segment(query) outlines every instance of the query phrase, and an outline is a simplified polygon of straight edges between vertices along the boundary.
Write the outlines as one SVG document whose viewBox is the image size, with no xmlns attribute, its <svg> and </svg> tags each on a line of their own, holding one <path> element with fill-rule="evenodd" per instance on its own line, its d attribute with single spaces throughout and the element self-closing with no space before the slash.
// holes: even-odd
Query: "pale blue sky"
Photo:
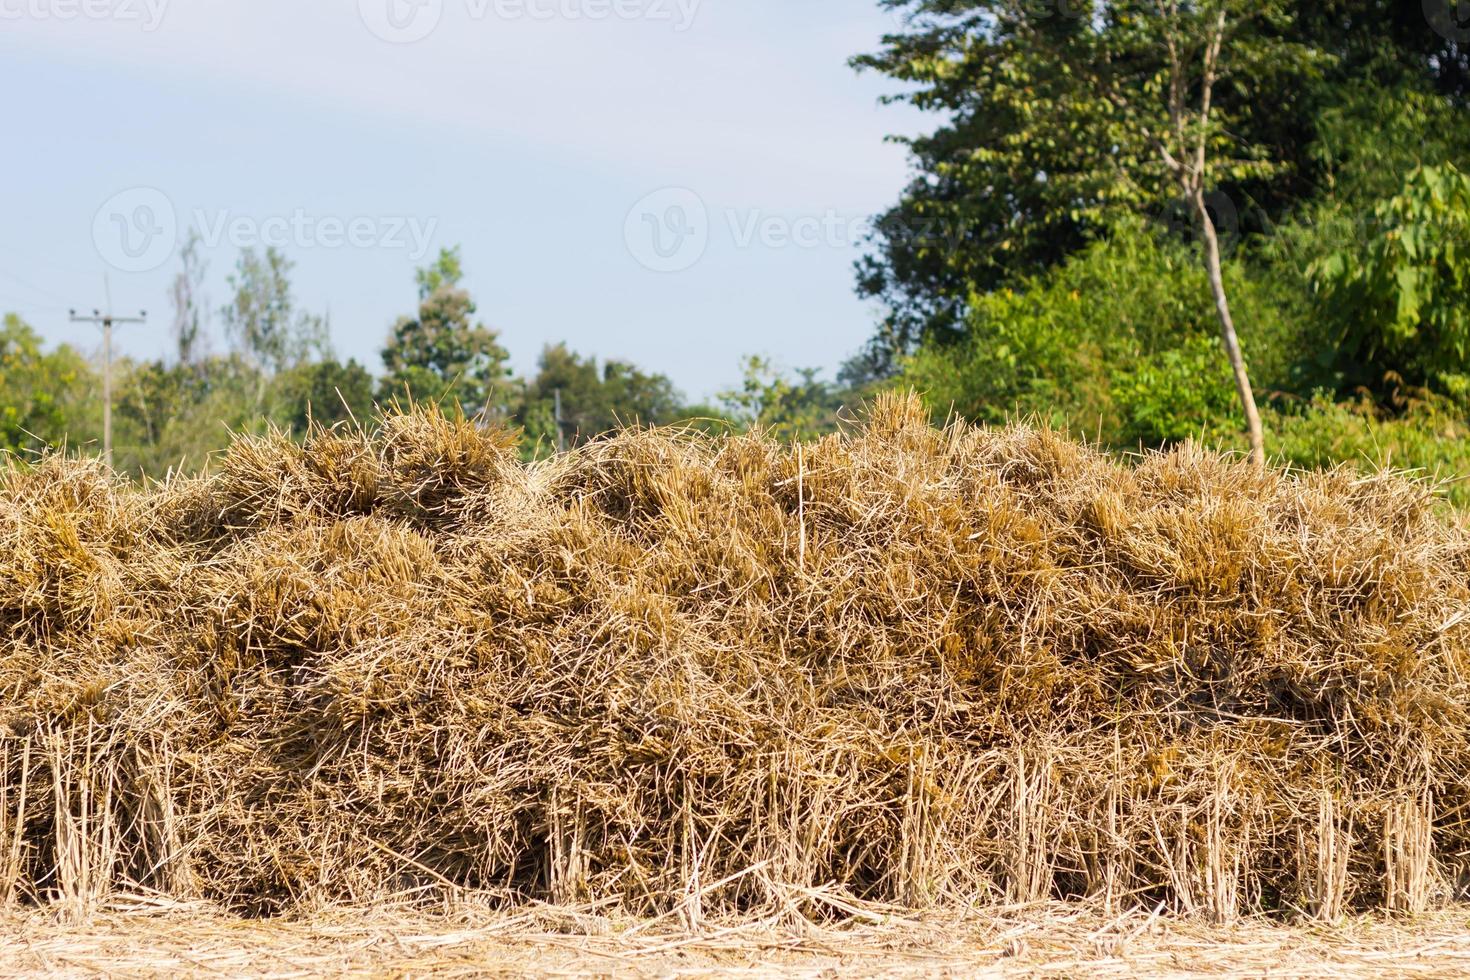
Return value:
<svg viewBox="0 0 1470 980">
<path fill-rule="evenodd" d="M 66 308 L 100 306 L 106 269 L 118 313 L 147 307 L 152 322 L 119 335 L 123 352 L 154 357 L 167 347 L 173 228 L 201 221 L 220 238 L 206 249 L 213 306 L 222 303 L 239 242 L 273 235 L 297 263 L 295 285 L 302 306 L 331 313 L 336 350 L 377 368 L 377 351 L 394 317 L 413 309 L 416 250 L 460 243 L 483 320 L 500 330 L 519 370 L 530 370 L 543 343 L 565 340 L 582 352 L 623 357 L 670 375 L 693 398 L 735 382 L 741 354 L 764 352 L 785 365 L 833 368 L 868 336 L 878 312 L 853 294 L 851 266 L 865 219 L 895 200 L 907 173 L 905 154 L 882 136 L 923 125 L 909 110 L 878 106 L 883 80 L 853 74 L 845 59 L 872 47 L 893 22 L 869 0 L 0 0 L 0 77 L 8 141 L 0 160 L 0 309 L 20 312 L 49 338 L 96 348 L 95 332 L 67 324 Z M 429 32 L 413 44 L 384 41 L 374 31 L 394 37 Z M 130 259 L 117 236 L 128 238 L 143 254 Z"/>
</svg>

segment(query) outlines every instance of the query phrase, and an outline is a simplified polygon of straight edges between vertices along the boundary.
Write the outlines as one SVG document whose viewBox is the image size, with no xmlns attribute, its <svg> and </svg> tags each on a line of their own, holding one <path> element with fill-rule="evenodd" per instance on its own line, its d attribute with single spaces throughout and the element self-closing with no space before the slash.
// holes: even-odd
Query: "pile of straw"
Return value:
<svg viewBox="0 0 1470 980">
<path fill-rule="evenodd" d="M 505 436 L 426 411 L 385 417 L 371 430 L 315 431 L 301 446 L 279 436 L 240 439 L 209 476 L 135 490 L 97 464 L 54 458 L 0 476 L 0 898 L 85 910 L 125 892 L 211 900 L 249 914 L 469 892 L 505 901 L 581 902 L 651 916 L 842 916 L 874 903 L 905 907 L 1080 898 L 1226 919 L 1259 909 L 1333 917 L 1355 908 L 1417 909 L 1454 896 L 1469 838 L 1470 532 L 1441 511 L 1429 486 L 1397 477 L 1266 472 L 1188 447 L 1127 465 L 1042 430 L 930 427 L 913 399 L 887 398 L 849 433 L 800 447 L 752 437 L 633 430 L 528 468 Z"/>
</svg>

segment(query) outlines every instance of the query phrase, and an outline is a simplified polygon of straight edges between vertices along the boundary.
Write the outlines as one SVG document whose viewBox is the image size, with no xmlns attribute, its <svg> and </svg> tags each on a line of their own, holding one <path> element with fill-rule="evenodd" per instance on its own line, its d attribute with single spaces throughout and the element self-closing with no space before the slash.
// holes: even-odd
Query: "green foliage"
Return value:
<svg viewBox="0 0 1470 980">
<path fill-rule="evenodd" d="M 418 269 L 415 274 L 419 298 L 422 301 L 445 287 L 458 288 L 463 278 L 462 250 L 459 245 L 449 249 L 441 249 L 439 255 L 431 265 Z"/>
<path fill-rule="evenodd" d="M 1179 127 L 1161 124 L 1159 109 L 1168 102 L 1161 43 L 1169 35 L 1190 39 L 1212 11 L 1226 10 L 1230 29 L 1211 116 L 1210 158 L 1222 162 L 1205 186 L 1217 186 L 1250 217 L 1240 232 L 1249 235 L 1289 220 L 1328 191 L 1373 183 L 1383 173 L 1396 183 L 1402 170 L 1379 154 L 1458 141 L 1464 147 L 1466 95 L 1470 88 L 1470 47 L 1430 28 L 1420 4 L 1381 0 L 1255 0 L 1169 4 L 1132 0 L 882 0 L 905 25 L 853 64 L 896 81 L 900 100 L 938 117 L 938 125 L 919 137 L 894 137 L 910 150 L 915 177 L 894 205 L 877 219 L 868 254 L 858 266 L 858 292 L 881 300 L 890 311 L 863 358 L 865 374 L 885 374 L 926 335 L 962 331 L 968 299 L 1044 271 L 1087 246 L 1110 210 L 1145 208 L 1150 188 L 1164 189 L 1154 138 L 1166 143 Z M 1174 8 L 1180 29 L 1164 30 Z"/>
<path fill-rule="evenodd" d="M 191 406 L 202 400 L 211 386 L 212 377 L 218 369 L 217 362 L 211 361 L 194 366 L 168 364 L 160 360 L 139 364 L 123 361 L 113 365 L 117 387 L 114 410 L 114 419 L 121 441 L 155 445 L 160 442 L 164 431 L 171 421 L 187 414 Z"/>
<path fill-rule="evenodd" d="M 1323 201 L 1334 213 L 1368 214 L 1377 203 L 1401 193 L 1405 175 L 1418 166 L 1470 161 L 1470 127 L 1465 127 L 1465 108 L 1412 82 L 1383 88 L 1360 83 L 1342 88 L 1335 103 L 1324 107 L 1316 119 L 1317 138 L 1308 153 L 1321 174 L 1326 194 Z"/>
<path fill-rule="evenodd" d="M 932 135 L 906 140 L 918 174 L 898 204 L 877 221 L 873 252 L 859 268 L 859 291 L 883 300 L 893 312 L 874 346 L 898 354 L 926 335 L 961 330 L 968 299 L 1048 269 L 1082 248 L 1123 213 L 1160 213 L 1179 191 L 1164 162 L 1164 151 L 1179 159 L 1198 134 L 1191 119 L 1170 112 L 1167 38 L 1191 68 L 1204 64 L 1203 51 L 1216 14 L 1227 16 L 1227 33 L 1211 112 L 1205 122 L 1207 187 L 1221 184 L 1279 208 L 1294 197 L 1278 177 L 1293 168 L 1309 125 L 1283 125 L 1283 116 L 1302 121 L 1312 81 L 1331 65 L 1331 58 L 1295 36 L 1292 5 L 1281 0 L 1215 0 L 1175 5 L 1138 1 L 1017 4 L 1011 0 L 890 0 L 886 5 L 907 13 L 908 30 L 885 38 L 884 50 L 855 59 L 856 66 L 881 72 L 906 86 L 902 99 L 945 118 Z"/>
<path fill-rule="evenodd" d="M 1193 250 L 1134 221 L 1051 271 L 972 299 L 964 340 L 948 344 L 931 340 L 907 361 L 899 382 L 922 392 L 937 416 L 953 411 L 971 419 L 995 423 L 1021 414 L 1118 446 L 1158 445 L 1238 427 L 1238 410 L 1229 369 L 1221 355 L 1216 317 L 1202 268 Z M 1267 381 L 1285 376 L 1295 356 L 1291 344 L 1298 327 L 1283 317 L 1275 295 L 1249 277 L 1242 261 L 1225 266 L 1239 321 L 1250 326 L 1244 342 L 1253 369 Z"/>
<path fill-rule="evenodd" d="M 312 421 L 329 426 L 338 422 L 353 421 L 363 425 L 371 419 L 374 409 L 374 380 L 367 370 L 354 359 L 344 363 L 330 359 L 299 365 L 273 378 L 271 394 L 273 419 L 293 432 L 303 433 Z"/>
<path fill-rule="evenodd" d="M 481 413 L 502 419 L 512 411 L 508 352 L 500 344 L 496 332 L 472 320 L 477 308 L 467 292 L 458 286 L 463 274 L 457 250 L 443 250 L 435 263 L 416 274 L 420 300 L 417 318 L 402 317 L 394 326 L 382 357 L 386 371 L 380 385 L 380 400 L 404 399 L 454 405 L 470 417 Z"/>
<path fill-rule="evenodd" d="M 1239 417 L 1205 279 L 1186 235 L 1138 224 L 1136 216 L 1164 217 L 1184 185 L 1219 188 L 1240 222 L 1224 281 L 1256 387 L 1276 403 L 1266 422 L 1283 426 L 1284 451 L 1358 451 L 1346 434 L 1365 430 L 1423 453 L 1454 413 L 1409 413 L 1391 400 L 1395 385 L 1427 385 L 1440 394 L 1470 389 L 1470 333 L 1467 182 L 1470 133 L 1464 126 L 1470 59 L 1463 47 L 1426 28 L 1422 10 L 1377 0 L 1205 0 L 1182 3 L 1120 0 L 1017 4 L 1004 0 L 884 0 L 905 15 L 905 27 L 855 63 L 903 83 L 902 99 L 942 117 L 933 134 L 907 141 L 918 174 L 897 205 L 879 220 L 871 254 L 860 268 L 859 292 L 884 300 L 892 311 L 869 348 L 844 369 L 846 377 L 879 379 L 901 367 L 899 382 L 925 390 L 931 409 L 991 421 L 1028 414 L 1116 446 L 1157 445 L 1192 437 L 1231 444 Z M 1324 387 L 1342 398 L 1366 387 L 1377 393 L 1371 414 L 1318 399 L 1286 412 L 1291 398 Z M 1198 106 L 1214 25 L 1225 24 L 1214 103 L 1206 116 Z"/>
<path fill-rule="evenodd" d="M 764 430 L 779 440 L 807 440 L 831 433 L 837 429 L 840 411 L 853 394 L 820 379 L 818 369 L 799 369 L 793 378 L 777 369 L 769 359 L 751 355 L 743 364 L 743 380 L 740 388 L 720 393 L 719 398 L 731 423 L 739 427 Z"/>
<path fill-rule="evenodd" d="M 262 255 L 251 249 L 244 249 L 228 281 L 233 293 L 232 301 L 222 309 L 227 335 L 262 378 L 326 353 L 328 331 L 324 319 L 296 310 L 290 279 L 293 263 L 274 247 L 268 247 Z"/>
<path fill-rule="evenodd" d="M 1470 506 L 1470 428 L 1462 405 L 1438 398 L 1419 400 L 1400 413 L 1385 415 L 1373 402 L 1337 403 L 1324 391 L 1304 405 L 1275 409 L 1268 415 L 1268 424 L 1274 435 L 1273 457 L 1301 468 L 1322 468 L 1348 462 L 1367 469 L 1387 468 L 1413 471 L 1444 482 L 1447 499 L 1461 507 Z"/>
<path fill-rule="evenodd" d="M 85 360 L 67 345 L 47 353 L 35 331 L 16 314 L 6 314 L 0 329 L 0 452 L 32 452 L 60 446 L 69 440 L 74 444 L 90 434 L 91 426 L 72 427 L 73 420 L 82 418 L 83 411 L 91 406 L 90 393 L 96 389 L 97 382 Z"/>
<path fill-rule="evenodd" d="M 206 467 L 212 454 L 226 447 L 232 431 L 260 431 L 267 418 L 255 408 L 258 391 L 267 387 L 256 370 L 240 353 L 227 356 L 203 358 L 192 364 L 170 364 L 160 361 L 139 364 L 125 361 L 115 365 L 117 394 L 114 415 L 114 465 L 119 471 L 138 477 L 160 477 L 170 471 L 194 472 Z"/>
<path fill-rule="evenodd" d="M 181 267 L 176 275 L 170 291 L 170 299 L 174 308 L 173 334 L 178 361 L 185 364 L 192 364 L 200 357 L 205 336 L 205 310 L 201 296 L 207 265 L 200 255 L 202 239 L 197 229 L 192 229 L 180 251 Z"/>
<path fill-rule="evenodd" d="M 1210 441 L 1227 431 L 1239 431 L 1243 423 L 1228 367 L 1222 360 L 1218 338 L 1204 334 L 1191 334 L 1180 338 L 1178 346 L 1168 347 L 1117 372 L 1111 391 L 1122 425 L 1119 440 L 1151 446 L 1172 444 L 1191 438 Z"/>
<path fill-rule="evenodd" d="M 1442 374 L 1464 374 L 1470 367 L 1470 256 L 1470 177 L 1450 164 L 1415 167 L 1407 176 L 1399 193 L 1374 208 L 1374 223 L 1362 239 L 1313 263 L 1309 272 L 1322 298 L 1324 314 L 1341 326 L 1338 353 L 1346 362 L 1363 366 L 1371 384 L 1392 372 L 1414 384 L 1439 383 Z"/>
<path fill-rule="evenodd" d="M 663 425 L 675 421 L 683 416 L 682 400 L 672 381 L 663 375 L 647 373 L 624 361 L 611 360 L 600 366 L 595 358 L 579 356 L 562 343 L 543 349 L 537 375 L 526 383 L 518 415 L 529 448 L 545 452 L 557 447 L 555 404 L 560 392 L 563 445 L 569 446 L 625 424 Z"/>
</svg>

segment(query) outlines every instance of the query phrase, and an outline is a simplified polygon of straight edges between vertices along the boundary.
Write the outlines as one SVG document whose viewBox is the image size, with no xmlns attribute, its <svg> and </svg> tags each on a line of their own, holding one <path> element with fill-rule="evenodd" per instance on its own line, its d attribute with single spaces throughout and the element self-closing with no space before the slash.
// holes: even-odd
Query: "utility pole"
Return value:
<svg viewBox="0 0 1470 980">
<path fill-rule="evenodd" d="M 562 414 L 562 410 L 561 389 L 557 387 L 554 391 L 554 409 L 557 438 L 557 451 L 560 455 L 565 452 L 565 444 Z"/>
<path fill-rule="evenodd" d="M 112 333 L 114 324 L 146 323 L 147 311 L 141 311 L 139 317 L 114 317 L 111 311 L 110 285 L 104 284 L 108 302 L 108 311 L 105 315 L 94 309 L 91 317 L 78 316 L 75 310 L 69 310 L 71 322 L 81 322 L 101 324 L 103 332 L 104 362 L 103 397 L 103 460 L 110 466 L 112 461 Z"/>
</svg>

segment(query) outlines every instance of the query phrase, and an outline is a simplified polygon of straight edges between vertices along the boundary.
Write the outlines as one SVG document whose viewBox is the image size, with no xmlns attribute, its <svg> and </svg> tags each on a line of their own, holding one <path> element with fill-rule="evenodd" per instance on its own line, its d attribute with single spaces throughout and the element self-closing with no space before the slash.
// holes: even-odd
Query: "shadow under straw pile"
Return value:
<svg viewBox="0 0 1470 980">
<path fill-rule="evenodd" d="M 53 902 L 80 916 L 120 893 L 149 890 L 257 913 L 471 891 L 521 901 L 593 902 L 640 915 L 842 917 L 855 901 L 914 907 L 1085 898 L 1119 908 L 1146 904 L 1221 920 L 1264 909 L 1333 918 L 1359 907 L 1414 910 L 1451 897 L 1470 838 L 1466 734 L 1470 656 L 1470 534 L 1441 514 L 1429 487 L 1400 477 L 1266 472 L 1188 447 L 1126 465 L 1042 430 L 929 427 L 915 400 L 884 398 L 854 432 L 796 448 L 761 438 L 631 430 L 546 463 L 522 466 L 506 436 L 426 411 L 383 418 L 374 431 L 314 431 L 302 446 L 281 437 L 241 438 L 211 476 L 135 490 L 95 464 L 57 458 L 0 476 L 0 903 Z"/>
</svg>

